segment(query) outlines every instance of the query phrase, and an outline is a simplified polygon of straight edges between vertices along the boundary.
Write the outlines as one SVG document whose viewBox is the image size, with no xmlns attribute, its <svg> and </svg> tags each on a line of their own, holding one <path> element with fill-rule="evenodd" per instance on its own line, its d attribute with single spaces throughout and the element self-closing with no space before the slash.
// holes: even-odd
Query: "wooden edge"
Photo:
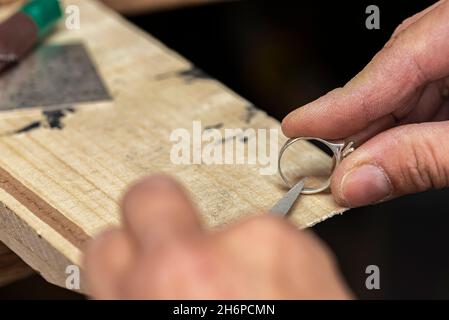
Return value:
<svg viewBox="0 0 449 320">
<path fill-rule="evenodd" d="M 22 258 L 25 263 L 35 270 L 39 270 L 39 274 L 47 281 L 55 285 L 65 288 L 67 277 L 66 271 L 68 266 L 75 265 L 74 261 L 71 261 L 60 251 L 49 243 L 45 238 L 40 235 L 25 221 L 17 215 L 3 203 L 0 203 L 0 241 Z M 81 286 L 80 290 L 73 290 L 80 293 L 85 292 L 83 285 L 83 281 L 80 282 Z M 14 231 L 9 227 L 14 224 Z"/>
</svg>

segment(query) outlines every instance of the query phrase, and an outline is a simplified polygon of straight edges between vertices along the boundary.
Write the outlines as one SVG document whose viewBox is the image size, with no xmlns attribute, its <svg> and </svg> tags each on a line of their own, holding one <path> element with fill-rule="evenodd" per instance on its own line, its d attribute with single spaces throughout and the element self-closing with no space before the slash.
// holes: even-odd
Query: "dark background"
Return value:
<svg viewBox="0 0 449 320">
<path fill-rule="evenodd" d="M 244 1 L 223 3 L 147 14 L 129 18 L 135 23 L 184 56 L 213 77 L 218 79 L 268 113 L 280 120 L 290 111 L 345 83 L 356 74 L 387 41 L 397 25 L 406 18 L 432 4 L 434 1 L 387 0 L 383 1 Z M 447 207 L 448 189 L 409 196 L 371 207 L 355 209 L 317 225 L 313 229 L 334 251 L 344 275 L 355 294 L 361 298 L 449 298 L 449 257 L 446 246 L 449 241 L 449 217 Z M 47 284 L 36 275 L 0 290 L 0 298 L 32 297 L 37 298 L 81 298 L 74 294 Z M 372 264 L 380 267 L 381 290 L 367 290 L 365 286 L 365 268 Z M 367 30 L 365 26 L 365 7 L 375 3 L 380 9 L 380 30 Z"/>
</svg>

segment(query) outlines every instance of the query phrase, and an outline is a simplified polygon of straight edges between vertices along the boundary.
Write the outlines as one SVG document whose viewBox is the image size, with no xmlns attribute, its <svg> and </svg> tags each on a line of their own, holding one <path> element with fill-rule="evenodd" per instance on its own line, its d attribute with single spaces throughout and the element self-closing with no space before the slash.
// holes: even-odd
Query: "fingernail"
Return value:
<svg viewBox="0 0 449 320">
<path fill-rule="evenodd" d="M 389 197 L 392 191 L 392 187 L 390 181 L 382 169 L 374 165 L 365 164 L 352 170 L 345 174 L 342 180 L 340 190 L 340 194 L 345 202 L 351 207 L 355 207 L 377 203 Z"/>
</svg>

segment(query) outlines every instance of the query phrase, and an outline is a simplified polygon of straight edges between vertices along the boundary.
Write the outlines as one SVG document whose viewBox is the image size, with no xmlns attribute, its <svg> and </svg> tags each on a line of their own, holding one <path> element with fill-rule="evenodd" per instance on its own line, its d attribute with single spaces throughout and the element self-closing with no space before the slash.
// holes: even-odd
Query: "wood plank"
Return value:
<svg viewBox="0 0 449 320">
<path fill-rule="evenodd" d="M 0 200 L 4 205 L 0 207 L 0 239 L 49 281 L 60 286 L 65 284 L 65 269 L 68 264 L 80 264 L 83 247 L 88 240 L 104 229 L 120 223 L 119 203 L 123 192 L 131 182 L 145 175 L 157 172 L 163 172 L 173 175 L 185 185 L 201 211 L 204 223 L 210 227 L 223 226 L 243 217 L 260 213 L 272 206 L 286 191 L 277 175 L 259 175 L 260 165 L 175 165 L 170 160 L 170 133 L 177 128 L 192 128 L 192 122 L 198 120 L 205 126 L 222 124 L 223 128 L 279 128 L 279 123 L 215 80 L 198 75 L 192 64 L 166 47 L 157 40 L 130 24 L 99 2 L 90 0 L 69 0 L 62 3 L 79 5 L 82 23 L 80 30 L 66 30 L 62 24 L 47 42 L 54 44 L 84 42 L 113 99 L 99 103 L 85 103 L 74 105 L 75 111 L 62 119 L 64 128 L 52 129 L 44 126 L 34 130 L 13 134 L 18 129 L 42 118 L 40 109 L 5 112 L 0 115 Z M 335 203 L 329 193 L 303 197 L 292 213 L 291 220 L 300 228 L 310 226 L 344 210 Z M 324 172 L 329 169 L 329 157 L 309 143 L 302 143 L 290 159 L 291 166 L 313 165 L 317 172 Z M 297 154 L 307 154 L 307 163 L 295 163 Z M 286 139 L 282 135 L 278 142 L 280 146 Z"/>
</svg>

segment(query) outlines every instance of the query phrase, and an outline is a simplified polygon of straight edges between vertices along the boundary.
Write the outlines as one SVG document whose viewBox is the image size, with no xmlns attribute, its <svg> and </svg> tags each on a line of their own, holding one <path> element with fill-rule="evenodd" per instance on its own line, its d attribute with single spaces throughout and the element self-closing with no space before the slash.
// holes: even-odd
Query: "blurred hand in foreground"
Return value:
<svg viewBox="0 0 449 320">
<path fill-rule="evenodd" d="M 153 176 L 134 185 L 125 196 L 123 202 L 123 227 L 105 232 L 89 245 L 85 259 L 85 266 L 89 291 L 93 298 L 104 299 L 343 299 L 350 298 L 350 292 L 343 283 L 330 253 L 312 233 L 298 230 L 281 218 L 265 215 L 255 217 L 217 231 L 209 231 L 202 228 L 196 212 L 182 187 L 170 178 L 163 176 Z"/>
</svg>

